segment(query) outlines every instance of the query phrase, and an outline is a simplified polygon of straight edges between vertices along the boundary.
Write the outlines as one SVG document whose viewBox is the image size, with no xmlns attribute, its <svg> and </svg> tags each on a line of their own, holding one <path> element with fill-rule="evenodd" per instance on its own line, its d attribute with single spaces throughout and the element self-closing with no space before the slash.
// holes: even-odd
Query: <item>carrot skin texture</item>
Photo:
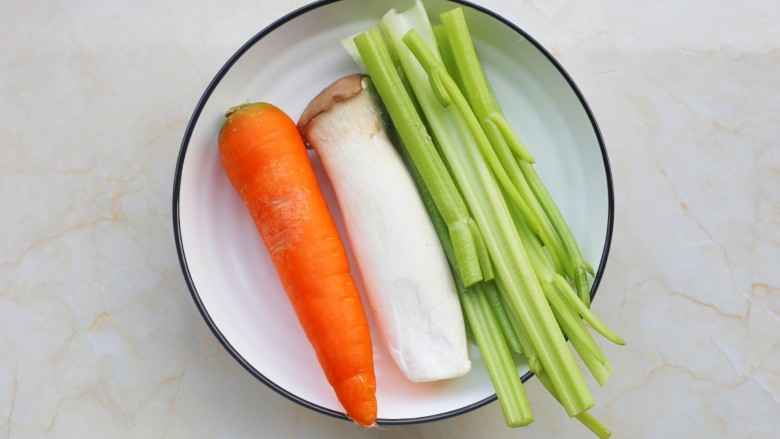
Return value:
<svg viewBox="0 0 780 439">
<path fill-rule="evenodd" d="M 224 168 L 231 183 L 245 204 L 268 250 L 277 273 L 308 339 L 311 343 L 324 373 L 349 417 L 362 426 L 374 425 L 377 414 L 376 389 L 372 347 L 367 318 L 354 280 L 351 275 L 346 251 L 312 168 L 306 148 L 295 123 L 283 111 L 268 103 L 252 103 L 230 110 L 219 134 L 219 150 Z"/>
</svg>

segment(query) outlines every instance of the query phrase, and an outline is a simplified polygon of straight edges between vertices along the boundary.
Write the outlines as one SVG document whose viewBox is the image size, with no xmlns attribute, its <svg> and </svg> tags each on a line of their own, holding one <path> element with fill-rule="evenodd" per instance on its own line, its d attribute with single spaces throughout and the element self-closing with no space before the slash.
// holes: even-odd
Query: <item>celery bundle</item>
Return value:
<svg viewBox="0 0 780 439">
<path fill-rule="evenodd" d="M 378 26 L 342 42 L 347 50 L 366 70 L 398 134 L 401 152 L 414 176 L 452 268 L 464 314 L 482 354 L 509 427 L 529 425 L 534 419 L 515 363 L 523 356 L 530 369 L 572 417 L 576 417 L 600 437 L 609 437 L 609 431 L 587 411 L 595 403 L 565 339 L 567 339 L 601 386 L 613 370 L 585 323 L 614 343 L 625 343 L 590 311 L 589 276 L 594 269 L 586 262 L 560 212 L 535 171 L 534 160 L 504 116 L 478 58 L 461 8 L 442 13 L 440 24 L 433 27 L 421 2 L 400 13 L 393 9 L 384 16 Z"/>
</svg>

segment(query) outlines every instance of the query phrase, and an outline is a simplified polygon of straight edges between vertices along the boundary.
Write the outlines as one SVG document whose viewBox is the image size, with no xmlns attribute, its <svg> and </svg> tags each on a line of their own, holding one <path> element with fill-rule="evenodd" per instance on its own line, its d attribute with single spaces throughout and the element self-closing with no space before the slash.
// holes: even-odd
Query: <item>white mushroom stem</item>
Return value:
<svg viewBox="0 0 780 439">
<path fill-rule="evenodd" d="M 451 273 L 436 234 L 412 179 L 385 130 L 381 105 L 372 93 L 364 89 L 364 75 L 353 75 L 341 79 L 324 90 L 312 101 L 302 115 L 298 125 L 305 140 L 318 154 L 335 191 L 370 308 L 379 329 L 381 338 L 394 361 L 409 380 L 418 382 L 440 380 L 461 376 L 470 370 L 464 321 Z"/>
</svg>

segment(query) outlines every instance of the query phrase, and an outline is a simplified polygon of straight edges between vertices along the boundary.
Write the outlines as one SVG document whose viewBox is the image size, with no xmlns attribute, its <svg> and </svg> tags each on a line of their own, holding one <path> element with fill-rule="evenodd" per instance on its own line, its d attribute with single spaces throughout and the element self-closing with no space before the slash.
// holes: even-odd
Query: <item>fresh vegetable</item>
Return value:
<svg viewBox="0 0 780 439">
<path fill-rule="evenodd" d="M 230 109 L 219 133 L 219 150 L 224 168 L 230 181 L 242 199 L 263 240 L 284 288 L 303 328 L 314 349 L 325 375 L 349 417 L 362 426 L 374 425 L 377 415 L 376 386 L 371 339 L 367 320 L 355 282 L 351 276 L 346 252 L 311 165 L 305 146 L 294 122 L 281 110 L 267 103 L 253 103 Z"/>
<path fill-rule="evenodd" d="M 458 84 L 479 118 L 482 126 L 501 158 L 501 163 L 511 176 L 511 180 L 523 194 L 523 199 L 529 206 L 531 212 L 523 214 L 527 221 L 534 226 L 536 233 L 543 237 L 550 232 L 546 227 L 551 226 L 564 249 L 568 275 L 574 278 L 574 283 L 580 298 L 586 305 L 590 306 L 590 291 L 587 274 L 594 275 L 594 270 L 581 254 L 579 247 L 560 211 L 533 167 L 530 154 L 507 121 L 483 70 L 472 41 L 462 9 L 456 8 L 441 14 L 443 33 L 452 61 L 452 69 L 457 71 Z M 513 153 L 522 159 L 518 161 L 512 158 Z M 544 244 L 550 247 L 551 237 Z M 555 251 L 561 253 L 560 247 Z"/>
<path fill-rule="evenodd" d="M 466 205 L 467 219 L 482 277 L 477 282 L 458 284 L 462 305 L 483 356 L 510 426 L 524 425 L 532 420 L 525 394 L 517 391 L 515 382 L 504 378 L 517 373 L 512 362 L 502 360 L 510 350 L 525 355 L 529 366 L 571 417 L 576 417 L 602 438 L 610 434 L 587 410 L 595 403 L 566 343 L 567 339 L 602 386 L 613 369 L 585 326 L 585 321 L 612 342 L 621 344 L 625 342 L 589 311 L 590 297 L 588 274 L 593 274 L 558 209 L 533 168 L 534 159 L 505 119 L 480 63 L 459 7 L 442 15 L 443 25 L 433 29 L 420 0 L 413 7 L 401 13 L 391 9 L 377 26 L 343 42 L 347 50 L 368 73 L 395 126 L 411 171 L 419 174 L 420 192 L 431 196 L 431 217 L 444 216 L 438 199 L 450 197 Z M 452 255 L 466 254 L 438 223 L 439 236 L 448 255 L 457 282 L 461 268 L 469 263 Z M 446 188 L 430 186 L 429 182 L 449 179 L 453 182 Z M 429 174 L 431 168 L 444 168 L 449 175 Z"/>
<path fill-rule="evenodd" d="M 461 376 L 470 370 L 464 321 L 451 272 L 437 236 L 410 175 L 385 129 L 381 104 L 364 83 L 365 75 L 358 74 L 341 78 L 326 88 L 310 102 L 297 124 L 305 140 L 317 153 L 334 188 L 369 304 L 383 341 L 394 361 L 407 378 L 416 382 L 440 380 Z"/>
</svg>

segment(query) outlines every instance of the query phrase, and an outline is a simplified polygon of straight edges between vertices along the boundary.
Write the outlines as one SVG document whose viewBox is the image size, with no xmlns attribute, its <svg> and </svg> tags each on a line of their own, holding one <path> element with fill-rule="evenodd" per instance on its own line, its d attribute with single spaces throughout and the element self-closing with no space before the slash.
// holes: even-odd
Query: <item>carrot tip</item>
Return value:
<svg viewBox="0 0 780 439">
<path fill-rule="evenodd" d="M 348 416 L 349 419 L 362 429 L 370 429 L 376 427 L 377 425 L 376 421 L 372 421 L 371 423 L 365 423 L 359 422 L 356 420 Z"/>
</svg>

